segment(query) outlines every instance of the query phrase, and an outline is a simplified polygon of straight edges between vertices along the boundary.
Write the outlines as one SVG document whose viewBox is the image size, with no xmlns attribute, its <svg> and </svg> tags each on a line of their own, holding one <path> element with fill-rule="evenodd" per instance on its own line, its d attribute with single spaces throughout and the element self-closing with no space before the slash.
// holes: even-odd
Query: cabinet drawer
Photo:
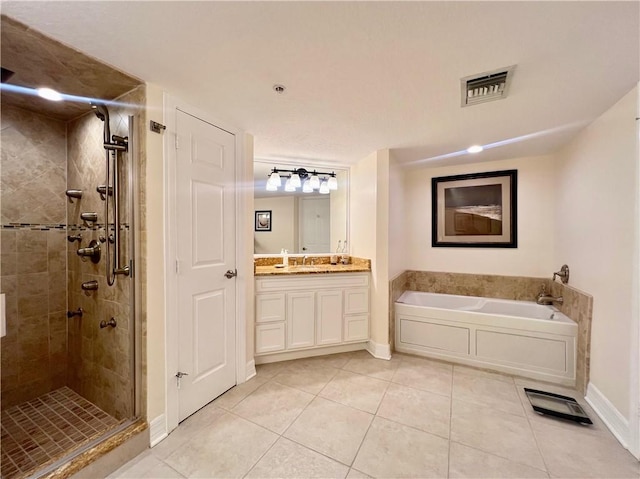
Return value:
<svg viewBox="0 0 640 479">
<path fill-rule="evenodd" d="M 369 288 L 349 288 L 344 291 L 344 315 L 355 314 L 369 313 Z"/>
<path fill-rule="evenodd" d="M 280 351 L 285 350 L 285 322 L 280 323 L 273 323 L 256 325 L 256 354 Z"/>
<path fill-rule="evenodd" d="M 256 323 L 260 323 L 278 321 L 285 321 L 285 293 L 270 293 L 268 294 L 260 294 L 256 295 Z"/>
<path fill-rule="evenodd" d="M 369 314 L 360 314 L 358 315 L 349 315 L 344 317 L 344 341 L 368 340 L 369 336 Z"/>
</svg>

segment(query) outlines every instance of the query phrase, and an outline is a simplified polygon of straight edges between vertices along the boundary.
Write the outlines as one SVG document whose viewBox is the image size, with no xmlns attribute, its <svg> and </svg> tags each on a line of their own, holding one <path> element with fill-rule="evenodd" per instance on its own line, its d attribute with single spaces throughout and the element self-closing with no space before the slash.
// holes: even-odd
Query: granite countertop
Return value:
<svg viewBox="0 0 640 479">
<path fill-rule="evenodd" d="M 282 259 L 270 258 L 260 258 L 256 259 L 255 276 L 273 276 L 309 274 L 323 274 L 344 273 L 367 272 L 371 272 L 371 265 L 370 260 L 352 257 L 350 259 L 350 263 L 345 265 L 341 264 L 333 265 L 329 264 L 329 257 L 317 257 L 315 258 L 317 264 L 311 265 L 294 265 L 291 258 L 287 267 L 276 268 L 276 264 L 282 264 Z"/>
</svg>

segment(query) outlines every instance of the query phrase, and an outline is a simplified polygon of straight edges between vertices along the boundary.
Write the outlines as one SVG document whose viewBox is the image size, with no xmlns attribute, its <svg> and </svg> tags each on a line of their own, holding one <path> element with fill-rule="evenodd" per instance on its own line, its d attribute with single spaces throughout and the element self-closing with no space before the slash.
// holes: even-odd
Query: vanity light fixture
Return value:
<svg viewBox="0 0 640 479">
<path fill-rule="evenodd" d="M 467 152 L 472 154 L 474 153 L 478 153 L 482 151 L 483 151 L 484 148 L 480 145 L 474 145 L 467 148 Z"/>
<path fill-rule="evenodd" d="M 303 192 L 310 193 L 317 189 L 322 194 L 327 194 L 332 190 L 338 190 L 338 182 L 335 172 L 319 172 L 315 170 L 311 171 L 304 168 L 290 169 L 274 168 L 268 176 L 267 185 L 267 191 L 277 191 L 278 187 L 282 186 L 282 179 L 285 178 L 285 191 L 289 192 L 293 192 L 302 186 Z"/>
<path fill-rule="evenodd" d="M 311 186 L 310 180 L 306 179 L 303 184 L 302 191 L 305 193 L 311 193 L 313 192 L 313 188 Z"/>
</svg>

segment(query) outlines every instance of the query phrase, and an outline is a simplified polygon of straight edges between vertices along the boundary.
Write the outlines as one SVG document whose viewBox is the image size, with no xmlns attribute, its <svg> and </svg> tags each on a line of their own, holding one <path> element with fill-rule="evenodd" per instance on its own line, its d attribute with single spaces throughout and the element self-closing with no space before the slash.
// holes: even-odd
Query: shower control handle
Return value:
<svg viewBox="0 0 640 479">
<path fill-rule="evenodd" d="M 93 291 L 98 290 L 99 285 L 97 280 L 93 280 L 91 281 L 83 282 L 81 285 L 82 290 L 87 291 Z"/>
<path fill-rule="evenodd" d="M 84 248 L 79 248 L 77 251 L 77 255 L 83 257 L 89 257 L 94 264 L 99 263 L 101 255 L 100 243 L 96 240 L 92 240 L 89 244 L 89 246 Z"/>
<path fill-rule="evenodd" d="M 93 223 L 97 222 L 98 217 L 97 213 L 93 212 L 82 212 L 80 216 L 83 221 L 88 222 L 93 222 Z"/>
<path fill-rule="evenodd" d="M 113 317 L 111 317 L 108 321 L 104 320 L 101 320 L 99 324 L 100 328 L 102 329 L 107 327 L 111 327 L 114 328 L 117 326 L 117 322 L 115 318 Z"/>
</svg>

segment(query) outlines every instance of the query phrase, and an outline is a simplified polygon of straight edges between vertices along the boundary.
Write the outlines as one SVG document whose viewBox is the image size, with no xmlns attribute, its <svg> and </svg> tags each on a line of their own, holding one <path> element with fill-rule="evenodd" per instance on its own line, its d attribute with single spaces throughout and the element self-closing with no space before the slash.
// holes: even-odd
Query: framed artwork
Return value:
<svg viewBox="0 0 640 479">
<path fill-rule="evenodd" d="M 432 247 L 468 247 L 517 248 L 517 170 L 507 170 L 431 178 L 432 193 Z"/>
<path fill-rule="evenodd" d="M 272 227 L 271 218 L 272 210 L 264 210 L 260 211 L 255 211 L 255 228 L 254 228 L 256 232 L 263 231 L 271 231 Z"/>
</svg>

